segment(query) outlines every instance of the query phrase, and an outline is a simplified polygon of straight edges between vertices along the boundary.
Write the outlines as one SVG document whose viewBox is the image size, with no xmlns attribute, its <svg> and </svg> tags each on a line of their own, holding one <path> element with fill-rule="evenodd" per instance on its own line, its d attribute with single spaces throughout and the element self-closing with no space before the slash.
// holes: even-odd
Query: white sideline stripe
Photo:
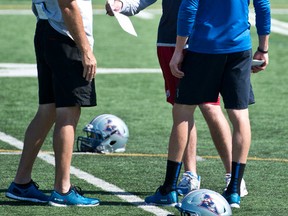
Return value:
<svg viewBox="0 0 288 216">
<path fill-rule="evenodd" d="M 30 9 L 0 9 L 0 15 L 33 15 L 32 10 Z M 272 7 L 271 12 L 271 14 L 288 14 L 288 9 L 284 8 L 283 9 L 277 8 L 279 9 L 273 9 Z M 149 9 L 149 8 L 142 11 L 139 13 L 144 12 L 145 12 L 153 14 L 162 14 L 162 9 Z M 104 9 L 94 9 L 93 12 L 93 14 L 98 15 L 106 15 L 106 10 Z M 253 11 L 253 9 L 249 10 L 252 11 Z"/>
<path fill-rule="evenodd" d="M 37 71 L 36 64 L 27 64 L 7 63 L 0 63 L 0 77 L 36 77 L 37 75 Z M 97 74 L 108 74 L 127 73 L 127 74 L 134 73 L 161 73 L 161 70 L 157 68 L 106 68 L 97 68 Z"/>
<path fill-rule="evenodd" d="M 284 35 L 288 35 L 288 23 L 286 22 L 281 21 L 271 18 L 271 31 L 277 33 Z M 251 24 L 251 25 L 255 26 L 255 13 L 251 12 L 249 15 L 249 20 Z"/>
<path fill-rule="evenodd" d="M 274 32 L 284 35 L 288 35 L 288 23 L 274 19 L 271 19 L 271 31 Z M 155 14 L 161 14 L 163 10 L 159 9 L 147 9 L 143 11 L 139 11 L 141 12 L 137 14 L 134 16 L 143 19 L 153 19 Z M 8 9 L 0 9 L 0 15 L 33 15 L 32 11 L 23 9 L 24 10 L 18 9 L 20 10 Z M 271 9 L 271 14 L 288 14 L 288 9 Z M 250 16 L 250 21 L 252 25 L 255 25 L 255 15 L 253 9 L 250 9 L 249 18 Z M 97 9 L 93 10 L 93 15 L 104 15 L 106 14 L 106 10 L 102 9 Z"/>
<path fill-rule="evenodd" d="M 139 197 L 127 192 L 120 188 L 101 179 L 94 176 L 75 167 L 71 166 L 70 169 L 71 169 L 70 173 L 73 174 L 80 179 L 81 179 L 103 190 L 111 193 L 123 200 L 128 202 L 146 211 L 158 216 L 165 216 L 169 215 L 173 214 L 170 212 L 157 207 L 156 206 L 146 205 L 144 201 L 140 198 Z M 0 140 L 22 150 L 23 148 L 23 142 L 22 142 L 15 138 L 2 132 L 0 132 Z M 44 153 L 40 151 L 38 155 L 38 157 L 49 164 L 55 166 L 55 160 L 54 156 Z"/>
</svg>

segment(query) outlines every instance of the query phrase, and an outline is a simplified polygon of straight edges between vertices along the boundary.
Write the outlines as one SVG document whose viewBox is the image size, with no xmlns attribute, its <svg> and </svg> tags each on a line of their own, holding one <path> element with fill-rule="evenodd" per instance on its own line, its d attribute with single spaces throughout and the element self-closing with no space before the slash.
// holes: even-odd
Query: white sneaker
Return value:
<svg viewBox="0 0 288 216">
<path fill-rule="evenodd" d="M 244 179 L 243 177 L 240 185 L 240 197 L 244 197 L 244 196 L 248 195 L 248 191 L 246 187 L 246 184 Z M 225 191 L 226 191 L 229 184 L 231 180 L 231 174 L 226 174 L 225 177 L 226 186 L 224 190 Z"/>
<path fill-rule="evenodd" d="M 180 196 L 185 195 L 189 193 L 191 191 L 195 190 L 200 189 L 201 177 L 191 173 L 192 172 L 184 172 L 182 178 L 180 181 L 177 187 L 177 191 Z"/>
</svg>

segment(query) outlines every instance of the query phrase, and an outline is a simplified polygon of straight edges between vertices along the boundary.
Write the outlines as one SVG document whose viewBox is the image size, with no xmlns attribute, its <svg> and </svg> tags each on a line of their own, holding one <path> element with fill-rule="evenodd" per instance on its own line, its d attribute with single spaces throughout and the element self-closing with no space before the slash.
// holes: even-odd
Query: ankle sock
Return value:
<svg viewBox="0 0 288 216">
<path fill-rule="evenodd" d="M 30 187 L 30 186 L 32 182 L 32 180 L 30 180 L 30 182 L 23 184 L 18 184 L 14 182 L 14 184 L 18 187 L 22 189 L 26 189 L 26 188 Z"/>
<path fill-rule="evenodd" d="M 232 167 L 231 180 L 229 186 L 228 184 L 227 193 L 229 194 L 234 193 L 238 193 L 240 196 L 240 186 L 243 176 L 246 164 L 236 163 L 238 162 L 232 162 Z"/>
<path fill-rule="evenodd" d="M 174 190 L 176 190 L 178 178 L 179 178 L 180 170 L 181 170 L 182 162 L 176 162 L 168 160 L 167 161 L 166 173 L 165 180 L 163 186 L 160 187 L 160 193 L 164 195 L 165 195 Z"/>
</svg>

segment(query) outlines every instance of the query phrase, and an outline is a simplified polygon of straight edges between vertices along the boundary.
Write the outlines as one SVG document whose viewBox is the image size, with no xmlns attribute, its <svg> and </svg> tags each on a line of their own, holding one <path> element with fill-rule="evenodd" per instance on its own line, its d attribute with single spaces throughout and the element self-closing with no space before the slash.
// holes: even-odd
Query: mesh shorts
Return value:
<svg viewBox="0 0 288 216">
<path fill-rule="evenodd" d="M 166 100 L 173 105 L 174 103 L 176 92 L 177 87 L 179 82 L 179 79 L 173 75 L 172 74 L 169 65 L 169 63 L 173 55 L 175 48 L 176 47 L 172 47 L 166 46 L 168 47 L 162 46 L 158 46 L 157 49 L 157 53 L 159 62 L 162 72 L 164 80 L 165 89 L 166 95 Z M 216 102 L 207 102 L 207 104 L 218 105 L 220 105 L 220 98 L 219 96 Z"/>
<path fill-rule="evenodd" d="M 94 78 L 91 83 L 87 81 L 82 77 L 83 69 L 80 52 L 75 43 L 72 39 L 54 30 L 46 20 L 38 20 L 34 40 L 37 64 L 39 92 L 39 104 L 55 103 L 55 107 L 68 107 L 77 105 L 82 106 L 96 106 L 96 92 Z"/>
<path fill-rule="evenodd" d="M 251 64 L 252 54 L 250 49 L 246 51 L 228 54 L 210 54 L 196 53 L 188 51 L 185 55 L 182 64 L 182 71 L 186 74 L 180 81 L 176 91 L 176 96 L 175 103 L 191 105 L 198 105 L 206 102 L 217 101 L 220 92 L 223 99 L 225 108 L 228 109 L 246 109 L 248 105 L 254 103 L 254 97 L 250 82 Z"/>
</svg>

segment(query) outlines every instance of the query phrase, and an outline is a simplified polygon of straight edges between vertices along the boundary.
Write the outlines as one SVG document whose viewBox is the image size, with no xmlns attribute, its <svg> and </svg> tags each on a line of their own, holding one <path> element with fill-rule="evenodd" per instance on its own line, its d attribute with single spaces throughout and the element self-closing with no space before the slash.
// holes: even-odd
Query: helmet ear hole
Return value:
<svg viewBox="0 0 288 216">
<path fill-rule="evenodd" d="M 114 140 L 110 142 L 110 145 L 112 145 L 116 144 L 117 141 Z"/>
</svg>

